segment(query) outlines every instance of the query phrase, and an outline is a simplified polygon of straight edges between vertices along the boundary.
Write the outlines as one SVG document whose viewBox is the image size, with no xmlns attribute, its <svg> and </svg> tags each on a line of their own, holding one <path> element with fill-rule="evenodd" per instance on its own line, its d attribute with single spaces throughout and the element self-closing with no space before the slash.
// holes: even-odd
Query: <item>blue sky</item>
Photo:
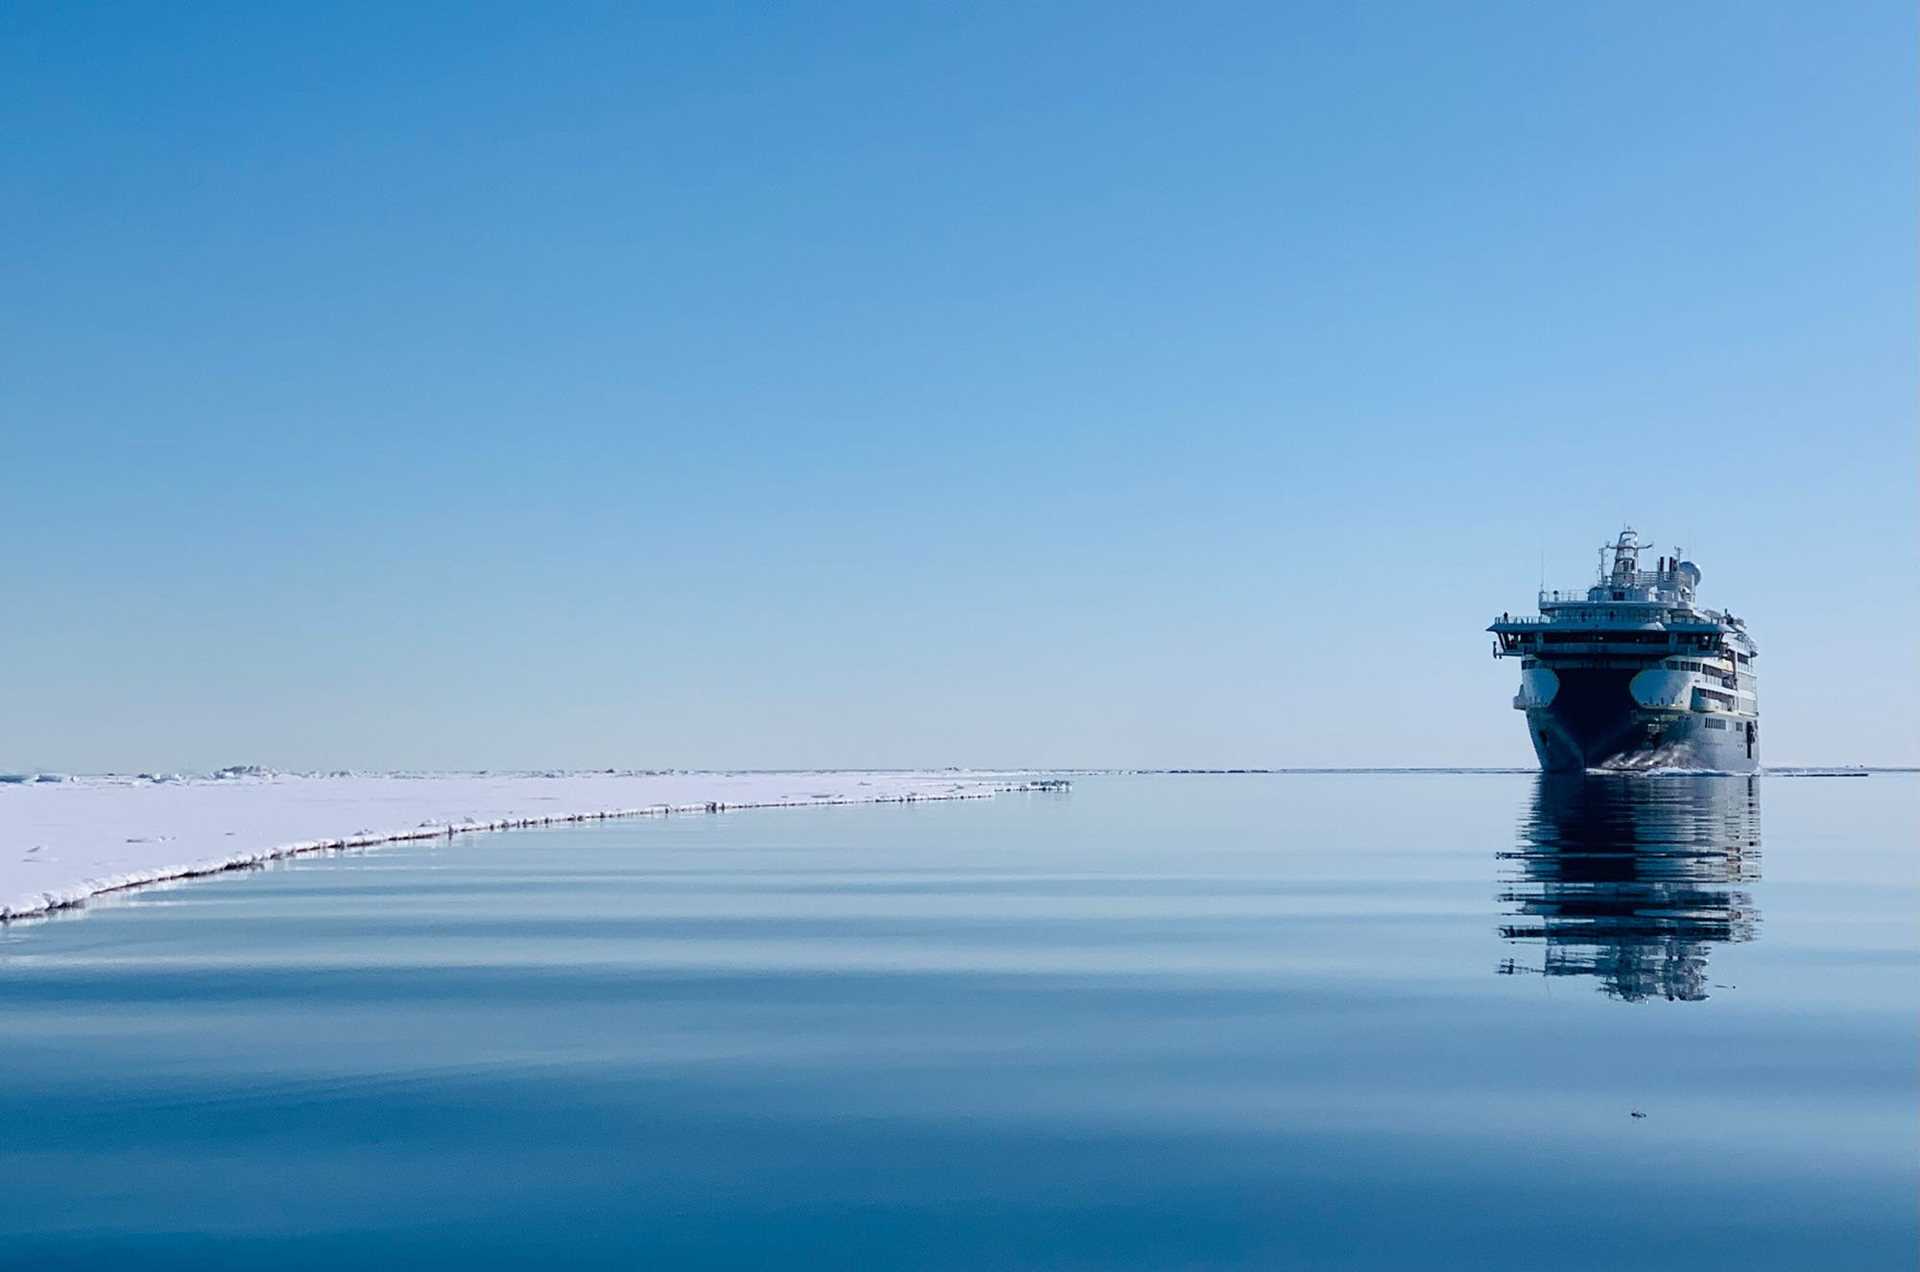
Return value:
<svg viewBox="0 0 1920 1272">
<path fill-rule="evenodd" d="M 1598 543 L 1628 521 L 1701 562 L 1706 599 L 1746 615 L 1758 639 L 1769 760 L 1915 762 L 1915 22 L 1910 4 L 1103 5 L 9 6 L 0 15 L 0 537 L 7 545 L 1 766 L 76 770 L 288 766 L 1531 763 L 1507 665 L 1489 659 L 1481 627 L 1548 585 L 1584 583 Z"/>
</svg>

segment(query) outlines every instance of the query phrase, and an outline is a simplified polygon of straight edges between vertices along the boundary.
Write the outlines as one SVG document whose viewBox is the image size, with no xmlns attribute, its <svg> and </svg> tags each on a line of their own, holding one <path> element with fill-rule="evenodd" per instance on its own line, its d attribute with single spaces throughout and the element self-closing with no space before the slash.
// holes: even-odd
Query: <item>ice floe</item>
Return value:
<svg viewBox="0 0 1920 1272">
<path fill-rule="evenodd" d="M 50 782 L 12 775 L 0 788 L 0 921 L 43 913 L 106 891 L 233 869 L 303 852 L 487 830 L 633 816 L 759 807 L 970 798 L 1024 785 L 1016 776 L 951 772 L 626 772 L 286 776 L 253 766 L 234 766 L 210 776 L 69 777 Z"/>
</svg>

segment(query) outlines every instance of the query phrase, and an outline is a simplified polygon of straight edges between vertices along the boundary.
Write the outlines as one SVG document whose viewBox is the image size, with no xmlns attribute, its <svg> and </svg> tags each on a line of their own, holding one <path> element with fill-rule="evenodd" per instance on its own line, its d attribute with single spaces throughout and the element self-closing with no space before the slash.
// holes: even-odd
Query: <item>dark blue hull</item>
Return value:
<svg viewBox="0 0 1920 1272">
<path fill-rule="evenodd" d="M 1642 708 L 1629 691 L 1634 669 L 1556 669 L 1559 685 L 1549 705 L 1526 710 L 1530 735 L 1543 771 L 1572 772 L 1593 769 L 1624 770 L 1674 768 L 1749 773 L 1759 768 L 1757 720 L 1726 714 Z"/>
</svg>

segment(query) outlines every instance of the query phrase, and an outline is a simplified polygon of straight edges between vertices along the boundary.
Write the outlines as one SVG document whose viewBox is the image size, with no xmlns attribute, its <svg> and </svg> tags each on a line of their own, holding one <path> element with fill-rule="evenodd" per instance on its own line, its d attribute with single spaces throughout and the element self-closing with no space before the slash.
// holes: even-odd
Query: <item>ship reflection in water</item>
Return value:
<svg viewBox="0 0 1920 1272">
<path fill-rule="evenodd" d="M 1618 776 L 1541 774 L 1522 826 L 1518 850 L 1499 854 L 1503 865 L 1501 903 L 1510 907 L 1499 934 L 1509 942 L 1544 942 L 1543 960 L 1509 958 L 1500 964 L 1500 973 L 1598 977 L 1607 996 L 1627 1001 L 1705 1001 L 1711 993 L 1707 962 L 1713 945 L 1754 940 L 1759 915 L 1743 886 L 1760 878 L 1758 779 L 1748 776 Z"/>
</svg>

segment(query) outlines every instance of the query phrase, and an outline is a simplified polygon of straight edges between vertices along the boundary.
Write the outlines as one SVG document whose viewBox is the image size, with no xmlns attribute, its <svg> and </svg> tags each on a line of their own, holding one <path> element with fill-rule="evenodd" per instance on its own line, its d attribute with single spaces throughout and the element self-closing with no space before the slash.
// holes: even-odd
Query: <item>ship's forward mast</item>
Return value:
<svg viewBox="0 0 1920 1272">
<path fill-rule="evenodd" d="M 1600 580 L 1616 586 L 1632 586 L 1638 572 L 1638 554 L 1642 547 L 1635 530 L 1630 526 L 1624 528 L 1612 545 L 1605 545 L 1600 549 L 1601 561 Z M 1609 550 L 1612 554 L 1612 566 L 1609 572 L 1606 561 Z"/>
<path fill-rule="evenodd" d="M 1624 528 L 1614 541 L 1601 545 L 1595 582 L 1589 587 L 1567 591 L 1542 591 L 1539 598 L 1544 613 L 1552 607 L 1611 602 L 1631 602 L 1693 605 L 1701 574 L 1697 566 L 1682 558 L 1682 550 L 1676 546 L 1671 556 L 1661 555 L 1652 571 L 1640 568 L 1640 554 L 1654 545 L 1629 526 Z"/>
</svg>

